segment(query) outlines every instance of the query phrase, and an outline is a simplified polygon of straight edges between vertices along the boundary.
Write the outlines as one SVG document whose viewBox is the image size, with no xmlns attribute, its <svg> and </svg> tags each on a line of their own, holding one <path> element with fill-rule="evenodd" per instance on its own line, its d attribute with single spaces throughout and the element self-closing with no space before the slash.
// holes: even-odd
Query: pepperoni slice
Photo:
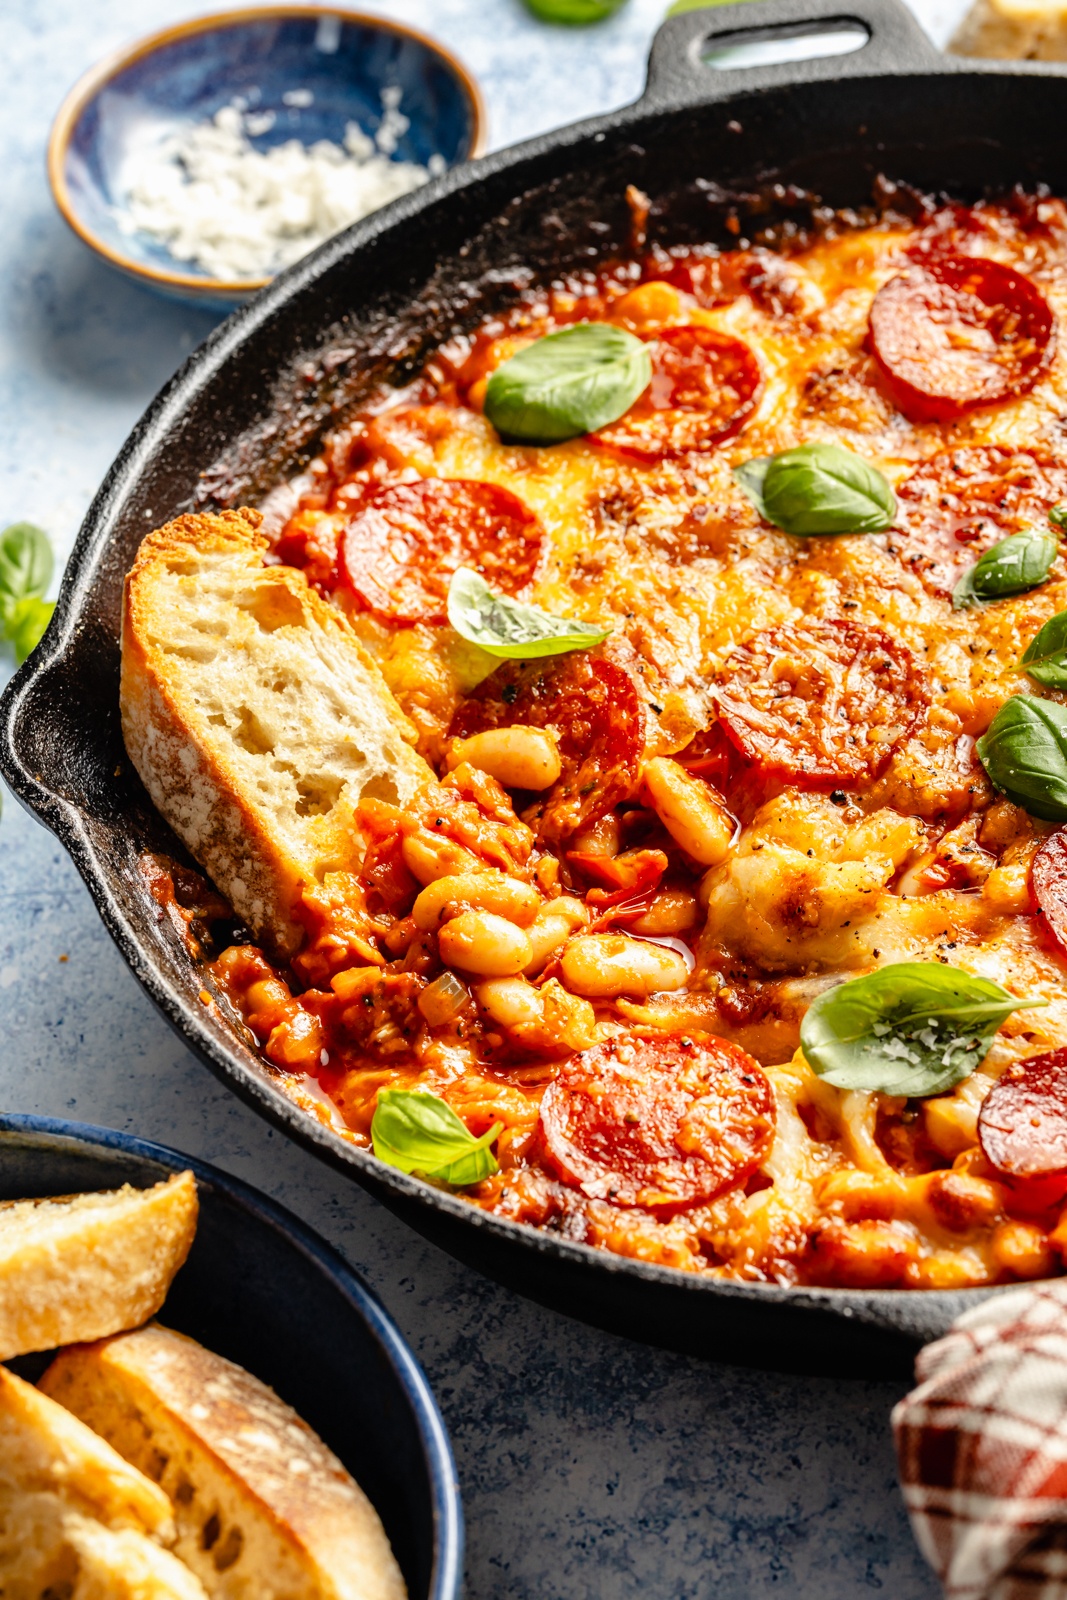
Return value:
<svg viewBox="0 0 1067 1600">
<path fill-rule="evenodd" d="M 595 444 L 647 462 L 709 448 L 737 433 L 755 408 L 761 384 L 760 370 L 753 351 L 742 341 L 705 327 L 685 326 L 663 329 L 650 339 L 653 367 L 652 382 L 621 419 L 589 436 Z"/>
<path fill-rule="evenodd" d="M 949 421 L 976 407 L 993 404 L 1029 391 L 1047 367 L 1054 349 L 1055 320 L 1046 301 L 1029 278 L 993 260 L 946 251 L 928 254 L 882 286 L 873 300 L 869 320 L 871 348 L 894 403 L 914 423 Z"/>
<path fill-rule="evenodd" d="M 978 1137 L 983 1153 L 994 1168 L 1009 1178 L 1024 1179 L 1067 1174 L 1067 1049 L 1063 1048 L 1010 1065 L 984 1100 L 978 1120 Z"/>
<path fill-rule="evenodd" d="M 1059 829 L 1046 838 L 1034 856 L 1031 865 L 1031 897 L 1036 911 L 1043 918 L 1044 926 L 1062 955 L 1067 953 L 1067 829 Z"/>
<path fill-rule="evenodd" d="M 762 632 L 727 658 L 712 697 L 728 738 L 747 761 L 757 765 L 763 775 L 788 783 L 833 783 L 875 778 L 884 770 L 896 746 L 909 734 L 926 702 L 920 671 L 909 650 L 876 628 L 842 621 L 809 619 Z"/>
<path fill-rule="evenodd" d="M 630 674 L 611 660 L 591 657 L 588 652 L 574 652 L 554 662 L 507 662 L 485 680 L 456 711 L 450 730 L 451 736 L 466 737 L 485 729 L 520 724 L 548 728 L 557 739 L 562 767 L 560 779 L 523 815 L 542 839 L 557 842 L 582 827 L 589 826 L 636 791 L 644 742 L 644 721 L 640 699 Z"/>
<path fill-rule="evenodd" d="M 691 1038 L 678 1037 L 614 1039 L 571 1058 L 545 1092 L 539 1117 L 546 1156 L 563 1181 L 594 1197 L 627 1207 L 642 1207 L 666 1216 L 709 1202 L 753 1176 L 769 1150 L 775 1128 L 775 1101 L 769 1082 L 759 1065 L 740 1048 L 708 1034 Z"/>
<path fill-rule="evenodd" d="M 449 579 L 459 566 L 472 566 L 481 572 L 490 587 L 514 596 L 532 581 L 540 559 L 544 534 L 538 518 L 510 491 L 484 481 L 427 479 L 381 489 L 362 504 L 345 526 L 339 542 L 339 574 L 365 608 L 389 624 L 445 623 Z"/>
<path fill-rule="evenodd" d="M 959 578 L 990 545 L 1032 523 L 1043 523 L 1050 508 L 1067 497 L 1067 467 L 1034 452 L 988 445 L 934 455 L 897 487 L 898 525 L 885 536 L 888 550 L 917 574 L 930 593 L 949 596 Z"/>
</svg>

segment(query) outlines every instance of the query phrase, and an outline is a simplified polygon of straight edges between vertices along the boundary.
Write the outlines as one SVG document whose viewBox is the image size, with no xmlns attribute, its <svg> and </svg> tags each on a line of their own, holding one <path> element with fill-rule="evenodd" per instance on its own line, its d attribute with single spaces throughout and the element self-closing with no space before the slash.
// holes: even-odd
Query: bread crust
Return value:
<svg viewBox="0 0 1067 1600">
<path fill-rule="evenodd" d="M 378 1515 L 344 1467 L 297 1414 L 256 1378 L 180 1334 L 153 1323 L 137 1332 L 61 1352 L 40 1381 L 44 1391 L 80 1416 L 134 1464 L 156 1472 L 173 1501 L 178 1534 L 175 1548 L 213 1596 L 228 1600 L 404 1600 L 405 1587 Z"/>
<path fill-rule="evenodd" d="M 263 562 L 268 548 L 256 510 L 181 516 L 145 538 L 126 581 L 122 630 L 121 715 L 126 749 L 153 802 L 244 921 L 281 955 L 293 955 L 304 940 L 300 892 L 330 871 L 355 869 L 362 849 L 353 824 L 353 807 L 364 792 L 405 804 L 434 774 L 412 747 L 415 733 L 346 619 L 311 588 L 300 571 Z"/>
<path fill-rule="evenodd" d="M 196 1231 L 198 1204 L 194 1174 L 185 1171 L 143 1192 L 128 1186 L 114 1192 L 0 1204 L 0 1360 L 77 1341 L 85 1341 L 138 1326 L 160 1309 L 175 1275 L 187 1257 Z"/>
</svg>

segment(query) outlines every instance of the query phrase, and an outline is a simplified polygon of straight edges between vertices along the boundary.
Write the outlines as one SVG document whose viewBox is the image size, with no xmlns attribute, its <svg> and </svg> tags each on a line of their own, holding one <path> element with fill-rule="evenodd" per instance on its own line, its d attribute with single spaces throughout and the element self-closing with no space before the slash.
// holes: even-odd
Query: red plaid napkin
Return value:
<svg viewBox="0 0 1067 1600">
<path fill-rule="evenodd" d="M 1067 1600 L 1067 1281 L 1021 1289 L 994 1297 L 959 1318 L 945 1337 L 922 1350 L 916 1364 L 917 1386 L 893 1411 L 901 1486 L 918 1544 L 940 1578 L 949 1600 Z"/>
</svg>

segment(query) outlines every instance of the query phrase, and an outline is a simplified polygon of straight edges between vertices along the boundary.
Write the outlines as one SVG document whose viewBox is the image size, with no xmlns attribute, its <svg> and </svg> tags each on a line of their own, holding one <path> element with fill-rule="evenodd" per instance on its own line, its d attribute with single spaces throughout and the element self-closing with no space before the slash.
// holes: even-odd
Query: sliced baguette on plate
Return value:
<svg viewBox="0 0 1067 1600">
<path fill-rule="evenodd" d="M 187 1171 L 142 1192 L 127 1185 L 117 1191 L 0 1204 L 0 1360 L 73 1342 L 89 1340 L 141 1325 L 161 1307 L 176 1272 L 185 1260 L 195 1235 L 198 1209 L 195 1178 Z"/>
<path fill-rule="evenodd" d="M 174 1549 L 217 1600 L 404 1600 L 404 1583 L 379 1518 L 360 1488 L 312 1430 L 262 1382 L 186 1337 L 154 1324 L 133 1333 L 61 1352 L 41 1380 L 42 1388 L 103 1436 L 130 1462 L 156 1477 L 173 1502 L 178 1534 Z"/>
<path fill-rule="evenodd" d="M 295 953 L 304 938 L 299 915 L 301 887 L 357 865 L 360 843 L 353 825 L 353 808 L 363 794 L 403 804 L 434 774 L 411 746 L 415 732 L 345 618 L 290 567 L 266 565 L 259 513 L 247 510 L 181 517 L 145 538 L 126 583 L 122 639 L 121 712 L 126 748 L 154 803 L 244 921 L 283 956 Z"/>
<path fill-rule="evenodd" d="M 63 1407 L 0 1366 L 0 1594 L 7 1600 L 60 1600 L 204 1600 L 204 1590 L 190 1572 L 154 1540 L 170 1541 L 175 1533 L 170 1503 L 161 1489 Z"/>
</svg>

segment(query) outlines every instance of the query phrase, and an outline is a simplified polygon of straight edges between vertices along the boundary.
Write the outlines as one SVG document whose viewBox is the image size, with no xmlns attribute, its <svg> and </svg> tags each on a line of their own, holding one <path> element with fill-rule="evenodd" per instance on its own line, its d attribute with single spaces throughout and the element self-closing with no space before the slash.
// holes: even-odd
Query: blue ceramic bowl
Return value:
<svg viewBox="0 0 1067 1600">
<path fill-rule="evenodd" d="M 254 1373 L 297 1410 L 343 1461 L 377 1508 L 402 1570 L 411 1600 L 459 1600 L 462 1585 L 463 1519 L 455 1468 L 444 1424 L 424 1374 L 384 1309 L 333 1249 L 292 1215 L 241 1182 L 174 1151 L 124 1134 L 71 1122 L 7 1114 L 0 1117 L 0 1199 L 28 1198 L 131 1185 L 143 1188 L 190 1167 L 198 1182 L 200 1217 L 194 1245 L 167 1298 L 161 1320 Z M 25 1356 L 16 1364 L 32 1378 L 44 1362 Z"/>
<path fill-rule="evenodd" d="M 59 209 L 74 231 L 107 261 L 135 279 L 171 297 L 228 309 L 248 299 L 267 279 L 229 281 L 212 277 L 194 264 L 175 261 L 162 243 L 147 235 L 123 233 L 115 216 L 124 196 L 123 170 L 132 149 L 165 131 L 205 121 L 239 97 L 253 113 L 274 112 L 273 126 L 251 139 L 262 150 L 296 137 L 306 145 L 323 138 L 339 144 L 351 120 L 373 136 L 382 117 L 382 89 L 401 89 L 400 109 L 411 124 L 396 148 L 395 158 L 424 164 L 436 153 L 450 167 L 482 152 L 484 113 L 477 85 L 453 56 L 421 34 L 383 19 L 329 7 L 291 6 L 264 7 L 197 18 L 147 37 L 95 66 L 70 91 L 54 120 L 48 152 L 49 179 Z"/>
</svg>

